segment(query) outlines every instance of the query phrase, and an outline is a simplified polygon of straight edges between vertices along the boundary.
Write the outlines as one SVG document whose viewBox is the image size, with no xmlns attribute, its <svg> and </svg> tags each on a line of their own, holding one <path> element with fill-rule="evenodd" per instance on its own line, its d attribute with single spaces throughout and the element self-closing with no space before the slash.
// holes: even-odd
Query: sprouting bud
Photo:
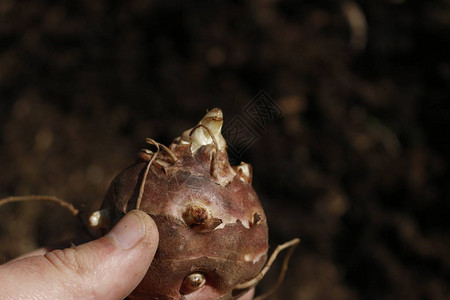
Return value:
<svg viewBox="0 0 450 300">
<path fill-rule="evenodd" d="M 189 204 L 186 208 L 182 216 L 185 222 L 188 226 L 204 224 L 208 220 L 209 216 L 209 212 L 207 208 L 202 204 L 198 203 L 193 203 L 195 204 Z"/>
<path fill-rule="evenodd" d="M 251 165 L 243 162 L 241 162 L 240 165 L 231 167 L 235 170 L 236 174 L 236 176 L 238 176 L 241 181 L 251 184 L 252 182 L 252 169 Z"/>
<path fill-rule="evenodd" d="M 111 224 L 111 220 L 110 209 L 101 209 L 101 210 L 93 212 L 89 218 L 89 224 L 91 228 L 108 228 Z"/>
<path fill-rule="evenodd" d="M 222 220 L 213 217 L 210 212 L 208 208 L 204 205 L 200 203 L 192 203 L 188 205 L 183 213 L 182 217 L 186 225 L 190 227 L 198 232 L 204 232 L 213 230 L 222 223 Z"/>
<path fill-rule="evenodd" d="M 180 292 L 183 295 L 185 295 L 193 292 L 200 289 L 202 287 L 203 287 L 206 282 L 205 276 L 203 273 L 195 272 L 196 273 L 192 273 L 185 277 L 183 281 L 182 286 Z"/>
<path fill-rule="evenodd" d="M 207 113 L 199 122 L 197 126 L 187 130 L 181 135 L 180 144 L 190 144 L 191 153 L 195 154 L 198 149 L 203 146 L 210 144 L 217 143 L 217 147 L 219 151 L 225 151 L 226 147 L 226 142 L 221 133 L 223 122 L 223 114 L 220 108 L 215 108 L 207 112 Z"/>
<path fill-rule="evenodd" d="M 261 215 L 257 213 L 254 213 L 254 214 L 250 223 L 251 228 L 252 227 L 258 225 L 258 224 L 262 219 Z"/>
</svg>

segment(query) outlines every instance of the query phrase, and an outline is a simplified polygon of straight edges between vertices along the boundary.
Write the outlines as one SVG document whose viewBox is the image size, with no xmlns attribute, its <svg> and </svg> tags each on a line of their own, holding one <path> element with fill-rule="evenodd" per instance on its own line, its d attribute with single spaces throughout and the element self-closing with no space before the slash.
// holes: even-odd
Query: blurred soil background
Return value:
<svg viewBox="0 0 450 300">
<path fill-rule="evenodd" d="M 286 280 L 272 299 L 318 300 L 323 299 L 384 299 L 433 300 L 450 299 L 450 201 L 449 197 L 450 59 L 450 4 L 449 0 L 311 1 L 280 0 L 248 1 L 26 1 L 0 0 L 0 197 L 37 194 L 57 196 L 69 201 L 87 213 L 98 208 L 113 176 L 132 163 L 146 136 L 167 144 L 184 130 L 193 126 L 208 109 L 218 106 L 224 110 L 225 123 L 238 115 L 260 90 L 266 91 L 284 111 L 283 117 L 272 121 L 240 158 L 254 166 L 254 185 L 266 210 L 269 222 L 271 248 L 294 237 L 303 239 L 291 262 Z M 43 245 L 70 238 L 80 231 L 77 221 L 55 204 L 21 203 L 0 206 L 0 255 L 4 261 Z M 279 261 L 259 289 L 266 290 L 272 285 L 279 269 Z"/>
</svg>

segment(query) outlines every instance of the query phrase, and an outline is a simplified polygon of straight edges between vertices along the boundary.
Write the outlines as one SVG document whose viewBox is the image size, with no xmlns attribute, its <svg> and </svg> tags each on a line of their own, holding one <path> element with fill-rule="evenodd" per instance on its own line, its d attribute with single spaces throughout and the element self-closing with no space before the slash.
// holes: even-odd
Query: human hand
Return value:
<svg viewBox="0 0 450 300">
<path fill-rule="evenodd" d="M 152 218 L 147 214 L 138 210 L 130 211 L 105 237 L 75 247 L 47 252 L 43 249 L 34 252 L 0 266 L 0 294 L 2 299 L 103 299 L 108 300 L 123 299 L 133 291 L 145 275 L 152 261 L 158 245 L 159 237 L 157 227 Z M 247 300 L 252 298 L 253 290 L 244 296 L 239 300 Z M 208 295 L 197 295 L 204 299 L 208 299 Z"/>
<path fill-rule="evenodd" d="M 132 211 L 125 216 L 107 235 L 99 239 L 74 247 L 45 253 L 43 249 L 0 266 L 0 293 L 2 299 L 122 299 L 129 295 L 142 279 L 150 265 L 156 251 L 159 237 L 157 227 L 153 220 L 147 214 L 140 211 Z"/>
</svg>

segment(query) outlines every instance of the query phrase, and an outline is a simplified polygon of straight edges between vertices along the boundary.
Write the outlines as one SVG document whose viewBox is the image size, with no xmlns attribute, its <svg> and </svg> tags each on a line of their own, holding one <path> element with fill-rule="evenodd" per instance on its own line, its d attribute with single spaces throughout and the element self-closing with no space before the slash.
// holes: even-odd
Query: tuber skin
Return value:
<svg viewBox="0 0 450 300">
<path fill-rule="evenodd" d="M 268 243 L 268 230 L 266 216 L 251 183 L 251 166 L 244 163 L 238 166 L 231 166 L 228 161 L 225 141 L 221 133 L 223 121 L 222 110 L 215 108 L 208 112 L 194 128 L 187 130 L 168 147 L 147 138 L 148 143 L 156 146 L 157 152 L 143 150 L 139 155 L 136 163 L 122 171 L 113 181 L 106 196 L 101 210 L 91 217 L 91 223 L 99 228 L 112 226 L 127 212 L 137 208 L 149 214 L 157 224 L 160 236 L 160 243 L 153 262 L 143 280 L 128 299 L 203 299 L 198 295 L 207 294 L 209 298 L 204 299 L 237 299 L 251 288 L 236 289 L 236 287 L 252 280 L 259 274 L 267 259 Z"/>
</svg>

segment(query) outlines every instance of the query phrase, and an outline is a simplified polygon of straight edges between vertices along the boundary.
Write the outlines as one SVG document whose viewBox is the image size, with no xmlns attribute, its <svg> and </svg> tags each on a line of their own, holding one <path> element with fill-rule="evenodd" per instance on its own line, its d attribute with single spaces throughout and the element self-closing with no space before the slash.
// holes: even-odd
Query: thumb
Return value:
<svg viewBox="0 0 450 300">
<path fill-rule="evenodd" d="M 0 266 L 0 294 L 3 299 L 123 299 L 132 292 L 142 279 L 150 265 L 158 245 L 158 233 L 156 225 L 149 215 L 139 210 L 130 211 L 105 237 L 71 248 L 51 251 L 42 256 L 33 256 L 10 262 Z"/>
</svg>

